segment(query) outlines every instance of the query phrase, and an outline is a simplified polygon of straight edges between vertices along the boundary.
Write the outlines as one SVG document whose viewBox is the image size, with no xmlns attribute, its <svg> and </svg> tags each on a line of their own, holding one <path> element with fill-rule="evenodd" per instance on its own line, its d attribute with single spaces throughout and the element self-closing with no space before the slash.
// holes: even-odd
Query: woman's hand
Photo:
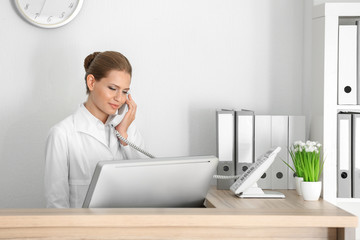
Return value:
<svg viewBox="0 0 360 240">
<path fill-rule="evenodd" d="M 120 135 L 127 139 L 128 136 L 127 131 L 129 127 L 131 124 L 135 119 L 137 108 L 137 106 L 135 102 L 131 96 L 131 94 L 130 93 L 124 104 L 127 104 L 128 106 L 128 110 L 121 122 L 116 126 L 116 130 L 120 133 Z M 126 146 L 128 144 L 124 143 L 126 142 L 120 141 L 122 145 Z"/>
</svg>

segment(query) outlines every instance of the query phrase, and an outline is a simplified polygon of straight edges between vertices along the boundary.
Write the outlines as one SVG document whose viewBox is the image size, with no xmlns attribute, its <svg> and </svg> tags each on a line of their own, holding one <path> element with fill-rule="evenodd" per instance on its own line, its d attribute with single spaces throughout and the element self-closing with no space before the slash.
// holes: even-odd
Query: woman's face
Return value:
<svg viewBox="0 0 360 240">
<path fill-rule="evenodd" d="M 107 119 L 108 115 L 115 114 L 120 107 L 125 103 L 130 87 L 131 78 L 129 73 L 125 72 L 126 71 L 111 70 L 106 77 L 102 78 L 98 81 L 96 81 L 93 75 L 88 75 L 87 83 L 90 91 L 88 102 L 91 101 L 90 106 L 90 112 L 96 117 L 104 122 Z"/>
</svg>

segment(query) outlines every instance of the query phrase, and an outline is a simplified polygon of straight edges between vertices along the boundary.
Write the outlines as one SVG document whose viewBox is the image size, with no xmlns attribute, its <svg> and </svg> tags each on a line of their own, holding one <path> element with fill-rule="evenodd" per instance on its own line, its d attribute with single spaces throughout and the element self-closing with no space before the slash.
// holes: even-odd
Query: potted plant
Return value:
<svg viewBox="0 0 360 240">
<path fill-rule="evenodd" d="M 292 146 L 288 149 L 293 164 L 291 165 L 286 162 L 283 159 L 283 161 L 295 174 L 295 178 L 296 190 L 298 194 L 298 195 L 302 195 L 301 188 L 301 182 L 303 181 L 303 177 L 302 160 L 302 150 L 305 145 L 305 143 L 301 141 L 295 141 Z"/>
<path fill-rule="evenodd" d="M 296 174 L 298 177 L 302 177 L 302 180 L 297 188 L 298 192 L 302 194 L 305 200 L 318 200 L 321 192 L 321 188 L 322 184 L 319 180 L 322 173 L 324 161 L 321 151 L 321 144 L 317 142 L 313 141 L 308 141 L 305 143 L 301 141 L 296 141 L 292 146 L 289 151 L 289 152 L 294 164 L 294 169 L 288 164 L 286 163 Z"/>
<path fill-rule="evenodd" d="M 303 157 L 302 163 L 303 175 L 304 180 L 301 184 L 301 190 L 305 201 L 306 200 L 318 200 L 320 196 L 322 183 L 319 179 L 322 173 L 324 163 L 323 156 L 321 152 L 321 145 L 317 142 L 307 141 L 302 151 Z"/>
</svg>

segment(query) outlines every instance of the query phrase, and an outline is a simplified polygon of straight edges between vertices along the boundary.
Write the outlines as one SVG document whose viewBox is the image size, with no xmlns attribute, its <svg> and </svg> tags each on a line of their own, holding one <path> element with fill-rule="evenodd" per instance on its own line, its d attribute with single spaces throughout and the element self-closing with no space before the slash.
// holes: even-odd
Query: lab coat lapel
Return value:
<svg viewBox="0 0 360 240">
<path fill-rule="evenodd" d="M 89 135 L 93 137 L 107 147 L 107 142 L 105 138 L 105 136 L 99 129 L 102 123 L 87 110 L 84 105 L 81 105 L 74 115 L 74 122 L 75 130 Z"/>
</svg>

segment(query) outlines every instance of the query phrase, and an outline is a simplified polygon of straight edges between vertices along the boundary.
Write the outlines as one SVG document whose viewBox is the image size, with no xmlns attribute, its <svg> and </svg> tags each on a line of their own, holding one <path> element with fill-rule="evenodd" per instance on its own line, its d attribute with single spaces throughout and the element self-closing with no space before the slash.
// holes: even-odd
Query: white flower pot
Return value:
<svg viewBox="0 0 360 240">
<path fill-rule="evenodd" d="M 319 199 L 321 191 L 322 186 L 322 182 L 321 181 L 315 182 L 303 182 L 305 181 L 301 182 L 301 189 L 304 200 L 311 201 L 315 201 Z"/>
<path fill-rule="evenodd" d="M 303 178 L 301 177 L 295 177 L 296 190 L 298 195 L 302 195 L 301 186 L 301 182 L 303 182 Z"/>
</svg>

